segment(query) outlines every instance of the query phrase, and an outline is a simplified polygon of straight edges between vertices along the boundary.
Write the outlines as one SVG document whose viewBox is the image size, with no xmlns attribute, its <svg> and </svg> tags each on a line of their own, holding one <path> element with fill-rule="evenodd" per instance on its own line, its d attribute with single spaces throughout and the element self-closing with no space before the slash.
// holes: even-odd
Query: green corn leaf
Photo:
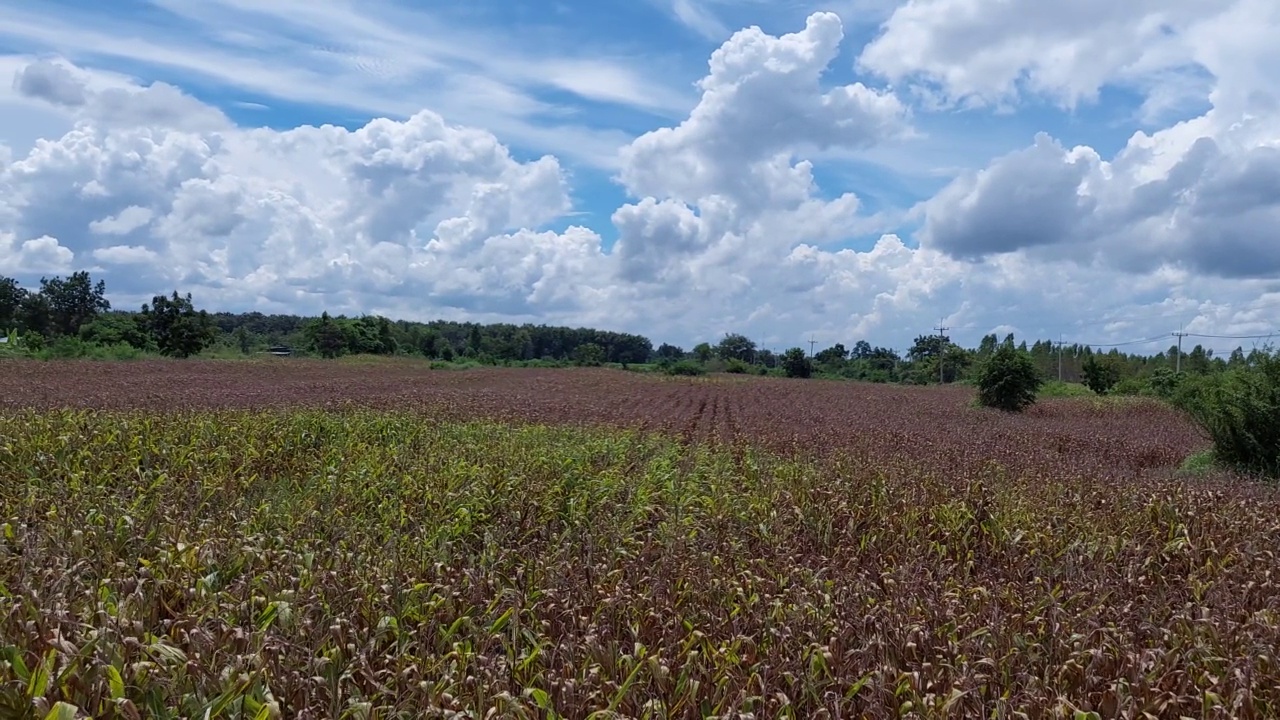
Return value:
<svg viewBox="0 0 1280 720">
<path fill-rule="evenodd" d="M 124 697 L 125 687 L 123 679 L 118 669 L 114 666 L 107 666 L 106 671 L 109 687 L 110 696 L 112 700 L 118 700 Z"/>
<path fill-rule="evenodd" d="M 54 704 L 43 720 L 75 720 L 79 712 L 79 707 L 60 701 Z"/>
</svg>

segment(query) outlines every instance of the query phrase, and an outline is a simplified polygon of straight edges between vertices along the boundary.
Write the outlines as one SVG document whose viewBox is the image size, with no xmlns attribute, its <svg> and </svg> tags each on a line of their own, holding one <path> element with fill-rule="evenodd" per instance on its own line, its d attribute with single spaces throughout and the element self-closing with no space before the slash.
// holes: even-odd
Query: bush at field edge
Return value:
<svg viewBox="0 0 1280 720">
<path fill-rule="evenodd" d="M 1280 354 L 1265 354 L 1251 367 L 1233 368 L 1216 375 L 1189 377 L 1183 380 L 1171 399 L 1175 405 L 1186 411 L 1209 436 L 1213 443 L 1213 454 L 1219 464 L 1250 474 L 1280 479 Z"/>
</svg>

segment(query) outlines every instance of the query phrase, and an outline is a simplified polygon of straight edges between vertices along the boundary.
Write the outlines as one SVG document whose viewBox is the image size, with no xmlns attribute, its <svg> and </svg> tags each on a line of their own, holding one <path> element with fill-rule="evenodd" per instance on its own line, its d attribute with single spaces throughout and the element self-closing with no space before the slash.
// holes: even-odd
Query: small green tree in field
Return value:
<svg viewBox="0 0 1280 720">
<path fill-rule="evenodd" d="M 1033 404 L 1043 380 L 1030 353 L 1008 345 L 1002 345 L 983 362 L 977 373 L 978 398 L 981 405 L 1012 412 L 1018 412 Z"/>
<path fill-rule="evenodd" d="M 1084 362 L 1082 366 L 1082 371 L 1084 383 L 1089 389 L 1099 395 L 1106 395 L 1120 380 L 1120 369 L 1113 361 L 1100 361 L 1091 354 Z"/>
<path fill-rule="evenodd" d="M 1187 412 L 1205 431 L 1212 441 L 1215 460 L 1222 465 L 1249 473 L 1280 479 L 1280 354 L 1261 353 L 1246 367 L 1232 368 L 1224 372 L 1195 379 L 1187 383 L 1173 398 L 1173 403 Z"/>
<path fill-rule="evenodd" d="M 150 306 L 143 304 L 141 313 L 142 322 L 163 354 L 175 357 L 184 358 L 197 354 L 213 343 L 217 336 L 217 330 L 207 312 L 195 310 L 190 292 L 184 297 L 174 291 L 171 297 L 156 294 Z"/>
<path fill-rule="evenodd" d="M 796 347 L 788 350 L 783 354 L 781 364 L 787 377 L 798 378 L 807 378 L 811 376 L 812 370 L 812 363 L 801 348 Z"/>
</svg>

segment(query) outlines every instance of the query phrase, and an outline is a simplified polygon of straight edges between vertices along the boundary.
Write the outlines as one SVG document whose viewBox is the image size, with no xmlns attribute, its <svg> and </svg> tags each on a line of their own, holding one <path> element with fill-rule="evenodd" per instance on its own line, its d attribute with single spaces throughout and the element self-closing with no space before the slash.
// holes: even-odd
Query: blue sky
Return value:
<svg viewBox="0 0 1280 720">
<path fill-rule="evenodd" d="M 1032 0 L 843 0 L 839 1 L 645 0 L 633 3 L 364 2 L 127 0 L 105 3 L 0 2 L 0 71 L 13 73 L 13 86 L 0 96 L 0 140 L 12 162 L 0 182 L 25 198 L 0 215 L 0 248 L 21 278 L 58 268 L 92 267 L 129 302 L 180 283 L 227 309 L 319 309 L 614 325 L 685 343 L 743 330 L 784 346 L 808 335 L 900 345 L 946 316 L 964 340 L 992 331 L 1117 342 L 1155 334 L 1149 317 L 1167 315 L 1209 333 L 1269 332 L 1271 320 L 1250 309 L 1273 301 L 1280 251 L 1260 250 L 1248 227 L 1272 218 L 1280 199 L 1263 190 L 1245 211 L 1221 218 L 1202 198 L 1266 178 L 1280 117 L 1264 79 L 1280 64 L 1262 29 L 1280 26 L 1276 11 L 1259 0 L 1124 6 L 1094 0 L 1042 14 Z M 48 222 L 39 197 L 88 183 L 106 189 Z M 146 136 L 146 184 L 102 159 Z M 1206 241 L 1255 259 L 1250 265 L 1207 262 Z M 363 196 L 375 166 L 383 189 L 395 182 L 395 196 Z M 203 159 L 162 171 L 179 147 Z M 341 126 L 342 135 L 299 134 L 298 127 Z M 419 122 L 423 110 L 457 133 Z M 1250 157 L 1259 173 L 1236 177 Z M 60 155 L 35 143 L 65 144 Z"/>
</svg>

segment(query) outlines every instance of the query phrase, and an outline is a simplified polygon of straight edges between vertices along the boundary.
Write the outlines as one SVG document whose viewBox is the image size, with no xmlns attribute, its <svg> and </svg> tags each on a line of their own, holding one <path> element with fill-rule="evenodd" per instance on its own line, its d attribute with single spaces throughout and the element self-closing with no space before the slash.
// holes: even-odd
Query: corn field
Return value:
<svg viewBox="0 0 1280 720">
<path fill-rule="evenodd" d="M 398 366 L 297 365 L 294 377 L 282 365 L 174 363 L 103 364 L 96 382 L 70 371 L 76 364 L 8 364 L 0 413 L 0 717 L 107 718 L 1263 718 L 1280 716 L 1280 494 L 1223 474 L 1178 477 L 1177 464 L 1205 443 L 1184 420 L 1157 404 L 1062 400 L 1018 418 L 971 408 L 962 392 L 777 380 L 669 380 L 608 371 L 424 372 Z"/>
</svg>

